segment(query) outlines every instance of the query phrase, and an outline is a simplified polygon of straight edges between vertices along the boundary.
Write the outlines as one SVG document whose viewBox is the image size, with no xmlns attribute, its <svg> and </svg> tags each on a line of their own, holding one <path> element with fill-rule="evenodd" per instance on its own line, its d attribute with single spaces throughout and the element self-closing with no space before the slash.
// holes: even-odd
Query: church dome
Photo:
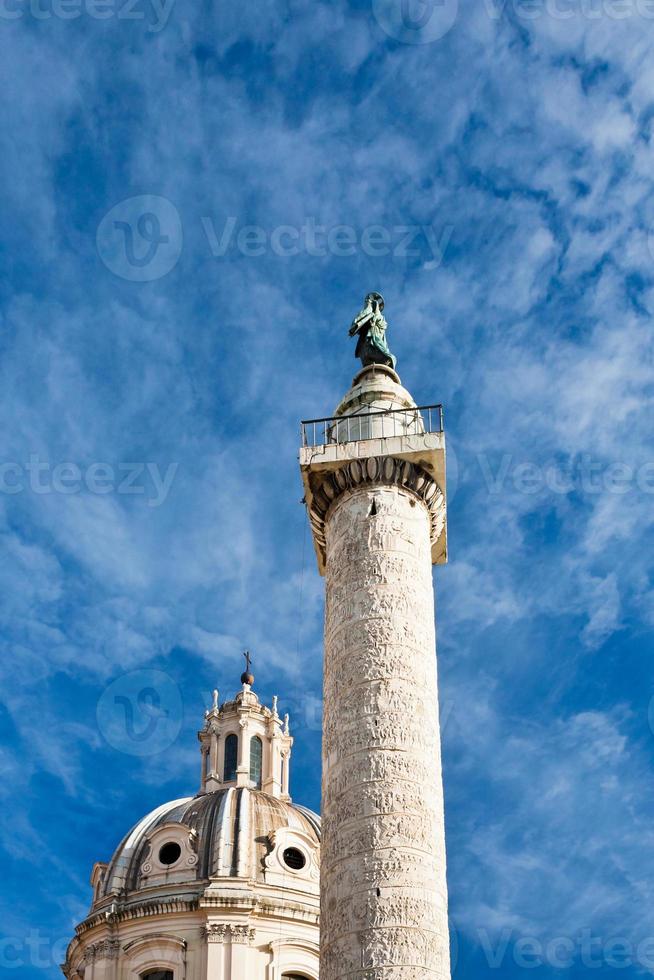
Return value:
<svg viewBox="0 0 654 980">
<path fill-rule="evenodd" d="M 317 855 L 320 842 L 320 818 L 310 810 L 250 788 L 230 787 L 169 802 L 158 807 L 137 823 L 121 842 L 98 881 L 94 904 L 160 886 L 179 886 L 183 891 L 196 884 L 201 892 L 209 879 L 231 877 L 263 882 L 271 865 L 270 856 L 275 852 L 274 841 L 282 838 L 285 846 L 274 862 L 280 870 L 288 870 L 289 884 L 303 871 L 302 877 L 318 879 Z"/>
<path fill-rule="evenodd" d="M 320 817 L 292 801 L 288 790 L 292 741 L 288 716 L 279 717 L 276 696 L 270 708 L 262 704 L 252 689 L 249 656 L 242 686 L 234 698 L 221 704 L 217 690 L 198 736 L 201 758 L 199 791 L 194 795 L 164 803 L 139 820 L 119 844 L 109 862 L 96 862 L 91 875 L 93 894 L 90 912 L 77 927 L 62 970 L 70 980 L 186 980 L 187 976 L 208 980 L 264 980 L 293 977 L 318 980 Z"/>
</svg>

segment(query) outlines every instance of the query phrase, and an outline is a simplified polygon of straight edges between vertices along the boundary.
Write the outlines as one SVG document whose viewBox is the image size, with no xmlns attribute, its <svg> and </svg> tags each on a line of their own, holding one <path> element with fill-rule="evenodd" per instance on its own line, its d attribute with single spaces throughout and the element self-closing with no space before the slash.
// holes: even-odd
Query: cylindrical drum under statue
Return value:
<svg viewBox="0 0 654 980">
<path fill-rule="evenodd" d="M 301 463 L 318 561 L 326 579 L 321 884 L 321 980 L 444 980 L 450 975 L 443 803 L 431 564 L 445 561 L 444 435 L 439 421 L 432 433 L 393 370 L 377 365 L 363 369 L 337 411 L 339 433 L 348 417 L 356 417 L 356 439 L 313 445 L 301 449 Z"/>
</svg>

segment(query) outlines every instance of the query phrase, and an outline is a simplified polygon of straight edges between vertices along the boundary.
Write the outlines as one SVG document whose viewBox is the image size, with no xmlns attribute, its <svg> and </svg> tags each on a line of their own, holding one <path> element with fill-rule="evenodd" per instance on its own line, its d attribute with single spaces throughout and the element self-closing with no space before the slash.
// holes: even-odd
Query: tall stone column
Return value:
<svg viewBox="0 0 654 980">
<path fill-rule="evenodd" d="M 442 431 L 426 432 L 423 417 L 393 371 L 377 366 L 362 370 L 335 415 L 339 423 L 326 426 L 324 443 L 303 446 L 301 464 L 318 561 L 326 579 L 321 876 L 321 980 L 425 980 L 450 976 L 444 828 L 431 564 L 445 561 L 444 437 Z"/>
</svg>

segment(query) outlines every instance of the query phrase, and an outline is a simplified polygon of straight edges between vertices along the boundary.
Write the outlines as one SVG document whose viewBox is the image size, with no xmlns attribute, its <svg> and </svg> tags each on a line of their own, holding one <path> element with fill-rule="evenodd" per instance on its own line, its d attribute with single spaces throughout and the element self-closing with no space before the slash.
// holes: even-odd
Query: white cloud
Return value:
<svg viewBox="0 0 654 980">
<path fill-rule="evenodd" d="M 245 645 L 253 649 L 268 683 L 294 693 L 297 681 L 319 692 L 321 587 L 305 532 L 296 467 L 297 420 L 331 413 L 356 368 L 344 334 L 366 289 L 381 286 L 403 379 L 421 401 L 445 400 L 448 432 L 459 458 L 460 485 L 450 511 L 451 565 L 437 572 L 443 697 L 455 705 L 446 732 L 464 712 L 468 736 L 454 739 L 455 763 L 446 775 L 455 813 L 450 850 L 452 894 L 468 925 L 547 932 L 625 919 L 632 896 L 640 896 L 634 935 L 643 930 L 650 902 L 645 750 L 634 742 L 628 712 L 618 709 L 606 644 L 620 640 L 635 619 L 652 624 L 650 496 L 644 493 L 521 493 L 510 476 L 498 494 L 490 494 L 477 456 L 497 470 L 501 458 L 574 469 L 587 454 L 604 470 L 617 460 L 638 467 L 651 457 L 652 360 L 650 227 L 654 221 L 649 137 L 652 37 L 639 21 L 492 21 L 485 5 L 462 4 L 460 19 L 442 43 L 413 47 L 389 45 L 369 13 L 357 6 L 268 4 L 178 11 L 156 40 L 119 24 L 82 24 L 74 45 L 70 23 L 4 25 L 3 190 L 14 293 L 3 308 L 0 407 L 5 425 L 3 457 L 23 462 L 32 452 L 50 460 L 180 463 L 167 503 L 153 510 L 136 498 L 21 494 L 0 499 L 6 563 L 0 574 L 6 620 L 4 669 L 12 684 L 11 715 L 22 734 L 34 689 L 80 681 L 90 699 L 114 675 L 175 653 L 177 667 L 202 657 L 208 690 Z M 206 215 L 272 229 L 286 223 L 423 224 L 454 228 L 443 267 L 432 271 L 396 256 L 310 257 L 212 258 L 199 220 Z M 181 261 L 165 280 L 141 288 L 113 278 L 94 252 L 96 223 L 119 200 L 138 193 L 164 194 L 177 206 L 185 231 Z M 98 732 L 63 723 L 72 705 L 51 702 L 47 740 L 39 739 L 33 757 L 73 795 L 91 794 L 95 783 L 74 750 Z M 592 650 L 594 708 L 574 707 L 562 719 L 550 704 L 581 696 L 574 685 Z M 195 779 L 191 751 L 179 743 L 167 758 L 168 772 Z M 32 848 L 27 820 L 20 848 Z"/>
</svg>

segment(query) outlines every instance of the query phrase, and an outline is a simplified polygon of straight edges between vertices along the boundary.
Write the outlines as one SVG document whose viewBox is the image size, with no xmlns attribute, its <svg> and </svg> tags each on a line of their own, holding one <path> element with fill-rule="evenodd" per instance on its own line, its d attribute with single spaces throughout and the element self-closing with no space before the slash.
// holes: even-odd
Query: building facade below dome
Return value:
<svg viewBox="0 0 654 980">
<path fill-rule="evenodd" d="M 165 803 L 140 820 L 119 845 L 110 862 L 95 864 L 92 874 L 93 900 L 89 914 L 78 926 L 62 969 L 69 980 L 318 980 L 320 817 L 292 803 L 289 793 L 289 768 L 292 743 L 287 716 L 280 720 L 275 698 L 271 709 L 262 705 L 247 683 L 233 700 L 220 705 L 217 691 L 199 736 L 201 752 L 201 775 L 198 795 Z"/>
</svg>

